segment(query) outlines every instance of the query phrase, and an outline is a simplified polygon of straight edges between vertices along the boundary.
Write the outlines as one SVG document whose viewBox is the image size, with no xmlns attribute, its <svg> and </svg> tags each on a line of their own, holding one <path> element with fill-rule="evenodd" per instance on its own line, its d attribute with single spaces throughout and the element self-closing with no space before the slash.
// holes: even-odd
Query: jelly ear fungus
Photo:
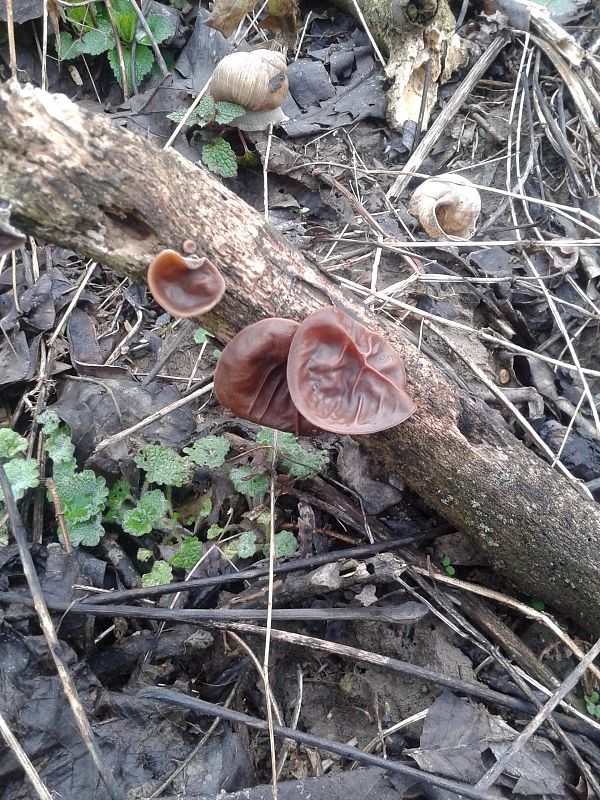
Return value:
<svg viewBox="0 0 600 800">
<path fill-rule="evenodd" d="M 225 290 L 225 281 L 216 267 L 206 258 L 200 258 L 194 255 L 184 257 L 175 251 L 167 249 L 162 251 L 150 265 L 147 275 L 148 286 L 156 302 L 171 315 L 179 317 L 194 317 L 207 313 L 220 301 Z"/>
</svg>

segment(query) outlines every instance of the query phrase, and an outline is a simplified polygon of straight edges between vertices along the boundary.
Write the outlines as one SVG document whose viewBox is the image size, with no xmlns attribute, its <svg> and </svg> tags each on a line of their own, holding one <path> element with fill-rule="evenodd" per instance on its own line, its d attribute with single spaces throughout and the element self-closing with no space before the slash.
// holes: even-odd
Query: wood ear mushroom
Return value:
<svg viewBox="0 0 600 800">
<path fill-rule="evenodd" d="M 458 174 L 448 174 L 429 178 L 422 183 L 414 192 L 409 202 L 408 209 L 409 213 L 416 217 L 423 228 L 432 238 L 468 239 L 473 236 L 481 208 L 481 199 L 478 191 L 469 180 Z"/>
<path fill-rule="evenodd" d="M 236 52 L 225 57 L 217 64 L 211 80 L 210 93 L 214 100 L 234 102 L 244 107 L 246 113 L 232 122 L 241 130 L 252 131 L 264 130 L 271 124 L 279 124 L 287 119 L 280 107 L 288 91 L 287 65 L 282 53 L 262 49 L 249 52 Z"/>
</svg>

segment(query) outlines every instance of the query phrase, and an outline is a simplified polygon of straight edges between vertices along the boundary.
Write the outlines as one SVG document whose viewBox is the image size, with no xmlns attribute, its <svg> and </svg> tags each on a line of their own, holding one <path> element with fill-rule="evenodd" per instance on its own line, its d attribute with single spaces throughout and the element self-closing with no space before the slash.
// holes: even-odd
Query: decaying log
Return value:
<svg viewBox="0 0 600 800">
<path fill-rule="evenodd" d="M 228 286 L 224 299 L 201 323 L 225 342 L 242 327 L 266 316 L 285 316 L 300 319 L 325 304 L 339 305 L 385 337 L 404 356 L 410 390 L 419 410 L 401 426 L 361 440 L 386 474 L 399 474 L 430 505 L 465 533 L 485 552 L 494 568 L 529 596 L 536 596 L 573 617 L 591 632 L 600 633 L 600 561 L 600 507 L 583 497 L 568 481 L 508 432 L 485 405 L 473 401 L 456 387 L 395 328 L 343 291 L 282 239 L 259 214 L 211 176 L 173 152 L 161 152 L 144 139 L 118 128 L 105 117 L 84 112 L 66 98 L 11 83 L 0 86 L 0 200 L 11 200 L 13 223 L 39 238 L 66 246 L 141 282 L 152 257 L 164 247 L 180 248 L 185 239 L 195 240 L 199 255 L 205 255 L 223 272 Z"/>
</svg>

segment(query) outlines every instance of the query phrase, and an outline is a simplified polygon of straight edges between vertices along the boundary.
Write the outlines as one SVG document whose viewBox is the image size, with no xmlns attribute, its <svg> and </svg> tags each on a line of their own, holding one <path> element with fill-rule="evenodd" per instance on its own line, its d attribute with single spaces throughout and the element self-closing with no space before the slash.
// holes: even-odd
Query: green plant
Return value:
<svg viewBox="0 0 600 800">
<path fill-rule="evenodd" d="M 150 571 L 142 576 L 142 583 L 143 587 L 149 587 L 167 584 L 172 580 L 172 569 L 170 565 L 163 560 L 156 560 L 153 565 Z"/>
<path fill-rule="evenodd" d="M 308 450 L 297 441 L 293 433 L 278 432 L 277 443 L 278 450 L 283 456 L 283 464 L 292 478 L 307 478 L 314 477 L 326 467 L 329 458 L 324 453 Z M 256 435 L 256 442 L 273 447 L 275 433 L 273 429 L 262 427 Z"/>
<path fill-rule="evenodd" d="M 89 5 L 67 8 L 66 14 L 77 36 L 74 38 L 69 32 L 62 30 L 56 45 L 57 53 L 62 60 L 70 60 L 82 55 L 96 56 L 106 53 L 112 70 L 118 82 L 122 87 L 122 78 L 117 49 L 112 26 L 106 7 L 100 3 L 90 3 Z M 128 0 L 111 0 L 111 11 L 122 49 L 129 91 L 131 91 L 131 63 L 132 45 L 135 37 L 136 44 L 135 59 L 135 77 L 138 84 L 152 71 L 154 64 L 154 54 L 150 46 L 150 42 L 144 30 L 139 25 L 136 33 L 137 15 Z M 145 19 L 156 43 L 160 44 L 173 35 L 174 28 L 171 22 L 160 14 L 151 14 Z"/>
<path fill-rule="evenodd" d="M 46 436 L 44 447 L 47 454 L 53 462 L 53 481 L 58 495 L 69 540 L 72 546 L 85 545 L 92 546 L 97 544 L 105 532 L 101 523 L 103 510 L 109 493 L 104 478 L 95 475 L 92 470 L 78 470 L 69 428 L 61 425 L 57 415 L 50 411 L 45 411 L 36 418 Z M 50 492 L 47 499 L 52 500 Z"/>
<path fill-rule="evenodd" d="M 590 716 L 600 719 L 600 695 L 597 690 L 593 690 L 589 695 L 585 695 L 584 698 L 585 703 L 587 712 Z"/>
<path fill-rule="evenodd" d="M 450 557 L 446 554 L 441 558 L 441 563 L 447 575 L 451 576 L 455 576 L 455 568 L 451 565 L 450 561 Z"/>
<path fill-rule="evenodd" d="M 3 466 L 15 500 L 21 500 L 28 488 L 35 488 L 39 482 L 37 465 L 34 459 L 26 457 L 27 443 L 26 439 L 8 428 L 0 428 L 0 462 Z M 0 546 L 6 545 L 8 541 L 6 527 L 0 523 Z M 5 511 L 4 496 L 0 487 L 0 518 L 4 517 Z"/>
<path fill-rule="evenodd" d="M 187 118 L 184 124 L 188 126 L 196 125 L 202 127 L 215 123 L 219 125 L 228 125 L 236 118 L 244 114 L 244 109 L 241 105 L 226 101 L 215 101 L 209 94 L 201 99 L 196 107 Z M 202 149 L 202 161 L 209 170 L 225 178 L 237 175 L 237 162 L 235 154 L 229 143 L 221 137 L 216 137 L 212 141 L 205 143 Z M 177 123 L 181 122 L 187 113 L 187 109 L 179 109 L 167 115 L 167 118 Z"/>
</svg>

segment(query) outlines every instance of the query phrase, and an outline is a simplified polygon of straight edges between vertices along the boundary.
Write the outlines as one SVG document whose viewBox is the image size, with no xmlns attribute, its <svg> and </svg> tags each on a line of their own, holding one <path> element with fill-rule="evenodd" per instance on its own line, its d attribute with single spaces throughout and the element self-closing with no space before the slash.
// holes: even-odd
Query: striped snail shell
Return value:
<svg viewBox="0 0 600 800">
<path fill-rule="evenodd" d="M 279 124 L 286 119 L 280 107 L 288 91 L 288 85 L 286 61 L 282 54 L 274 51 L 261 49 L 256 51 L 232 53 L 221 60 L 216 67 L 211 80 L 210 93 L 215 100 L 234 102 L 244 107 L 247 113 L 233 121 L 241 130 L 253 131 L 266 129 L 270 123 Z"/>
</svg>

